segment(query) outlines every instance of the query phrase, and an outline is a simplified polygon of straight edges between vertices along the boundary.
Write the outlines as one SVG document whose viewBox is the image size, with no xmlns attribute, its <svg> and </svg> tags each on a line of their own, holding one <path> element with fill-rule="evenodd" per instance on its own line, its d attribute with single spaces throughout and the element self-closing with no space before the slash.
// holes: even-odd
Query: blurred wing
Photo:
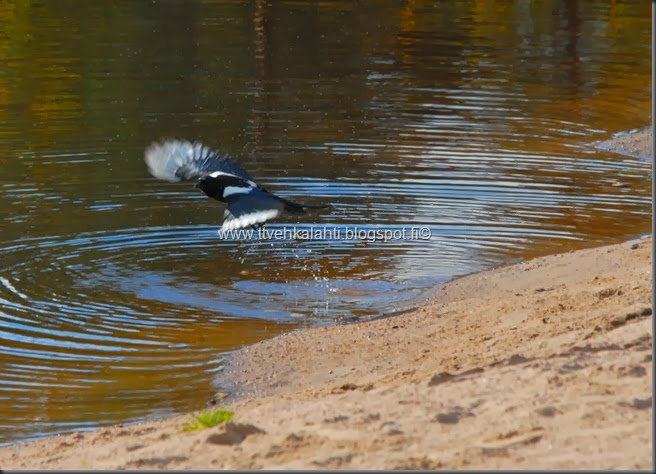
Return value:
<svg viewBox="0 0 656 474">
<path fill-rule="evenodd" d="M 281 214 L 285 208 L 285 204 L 283 202 L 267 192 L 258 188 L 254 188 L 247 194 L 236 194 L 227 201 L 227 208 L 224 215 L 224 221 L 222 227 L 224 231 L 252 226 L 258 224 L 262 224 L 269 220 L 273 219 Z"/>
<path fill-rule="evenodd" d="M 228 156 L 222 156 L 198 142 L 194 143 L 188 141 L 172 140 L 152 143 L 145 151 L 145 161 L 151 174 L 158 179 L 173 182 L 184 180 L 189 180 L 202 177 L 216 171 L 231 174 L 246 180 L 251 180 L 250 174 Z"/>
</svg>

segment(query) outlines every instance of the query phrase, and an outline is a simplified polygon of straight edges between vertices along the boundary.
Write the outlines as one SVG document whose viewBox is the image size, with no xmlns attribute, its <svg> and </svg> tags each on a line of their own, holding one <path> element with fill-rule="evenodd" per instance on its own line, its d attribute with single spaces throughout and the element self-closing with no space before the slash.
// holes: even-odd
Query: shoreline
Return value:
<svg viewBox="0 0 656 474">
<path fill-rule="evenodd" d="M 651 236 L 612 245 L 546 256 L 459 277 L 428 292 L 419 308 L 359 322 L 293 331 L 241 349 L 230 360 L 225 372 L 239 397 L 225 405 L 235 413 L 233 422 L 196 432 L 183 431 L 192 418 L 189 414 L 0 446 L 0 469 L 537 469 L 648 469 L 652 468 L 651 399 L 651 241 Z M 626 135 L 614 137 L 617 153 L 651 151 L 651 132 L 643 130 L 638 142 L 627 143 Z M 606 150 L 607 141 L 595 145 Z"/>
</svg>

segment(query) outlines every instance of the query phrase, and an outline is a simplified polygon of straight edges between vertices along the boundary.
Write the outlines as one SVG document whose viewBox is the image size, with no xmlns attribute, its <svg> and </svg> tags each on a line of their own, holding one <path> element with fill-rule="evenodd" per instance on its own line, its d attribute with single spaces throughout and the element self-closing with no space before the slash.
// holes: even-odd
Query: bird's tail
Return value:
<svg viewBox="0 0 656 474">
<path fill-rule="evenodd" d="M 285 206 L 285 211 L 292 213 L 305 213 L 305 209 L 329 209 L 333 207 L 329 204 L 321 205 L 310 205 L 293 202 L 283 198 L 276 196 L 276 198 L 282 202 Z"/>
</svg>

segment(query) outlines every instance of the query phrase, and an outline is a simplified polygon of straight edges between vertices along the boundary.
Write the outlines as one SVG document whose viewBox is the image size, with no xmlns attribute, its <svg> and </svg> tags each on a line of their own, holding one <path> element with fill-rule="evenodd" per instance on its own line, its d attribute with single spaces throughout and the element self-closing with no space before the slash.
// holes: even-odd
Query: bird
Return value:
<svg viewBox="0 0 656 474">
<path fill-rule="evenodd" d="M 311 205 L 296 203 L 276 195 L 257 185 L 248 172 L 231 157 L 217 152 L 197 141 L 193 142 L 185 140 L 168 139 L 151 143 L 145 150 L 144 159 L 150 173 L 155 178 L 170 182 L 188 181 L 198 179 L 194 187 L 200 189 L 207 197 L 226 203 L 221 231 L 227 231 L 249 227 L 257 230 L 267 222 L 285 213 L 303 214 L 307 208 L 318 209 L 329 209 L 331 205 Z"/>
</svg>

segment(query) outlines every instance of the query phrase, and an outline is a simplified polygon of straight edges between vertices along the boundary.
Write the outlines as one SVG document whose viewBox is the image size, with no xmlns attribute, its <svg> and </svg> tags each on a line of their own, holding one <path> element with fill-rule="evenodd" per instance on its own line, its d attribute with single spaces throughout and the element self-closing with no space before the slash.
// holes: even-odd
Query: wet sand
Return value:
<svg viewBox="0 0 656 474">
<path fill-rule="evenodd" d="M 653 150 L 652 129 L 649 127 L 640 130 L 636 130 L 617 134 L 612 138 L 598 143 L 597 146 L 601 149 L 615 152 L 621 154 L 647 159 L 653 156 Z"/>
<path fill-rule="evenodd" d="M 361 323 L 295 331 L 241 350 L 226 371 L 245 396 L 226 406 L 235 412 L 233 422 L 195 432 L 184 431 L 192 415 L 61 436 L 0 448 L 0 469 L 650 469 L 652 465 L 652 352 L 651 237 L 614 245 L 554 255 L 463 277 L 436 288 L 419 309 L 399 316 Z M 649 131 L 631 146 L 651 151 Z"/>
</svg>

